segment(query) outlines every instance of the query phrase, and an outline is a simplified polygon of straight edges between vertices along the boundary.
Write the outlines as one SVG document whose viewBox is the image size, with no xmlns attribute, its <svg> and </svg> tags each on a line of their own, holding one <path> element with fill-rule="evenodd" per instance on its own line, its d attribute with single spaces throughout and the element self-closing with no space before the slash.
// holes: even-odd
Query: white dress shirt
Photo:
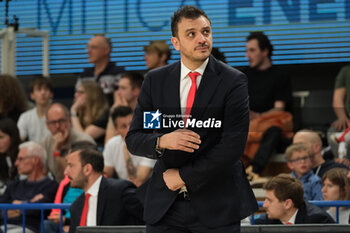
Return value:
<svg viewBox="0 0 350 233">
<path fill-rule="evenodd" d="M 97 210 L 98 196 L 100 185 L 102 178 L 102 174 L 89 189 L 87 192 L 88 193 L 91 195 L 89 201 L 89 206 L 87 215 L 87 219 L 86 226 L 96 226 L 97 222 Z"/>
<path fill-rule="evenodd" d="M 181 112 L 184 119 L 185 115 L 188 95 L 192 82 L 188 74 L 190 72 L 197 72 L 201 74 L 202 75 L 197 76 L 196 80 L 197 88 L 198 88 L 202 78 L 202 76 L 205 70 L 209 60 L 209 58 L 207 58 L 200 67 L 199 66 L 196 70 L 192 71 L 184 65 L 182 61 L 181 62 L 180 82 L 180 96 Z"/>
<path fill-rule="evenodd" d="M 181 113 L 184 119 L 185 119 L 187 100 L 188 95 L 192 82 L 188 74 L 190 72 L 197 72 L 202 74 L 196 77 L 196 80 L 197 90 L 199 86 L 203 75 L 209 60 L 209 58 L 207 58 L 202 64 L 202 65 L 193 71 L 186 67 L 182 61 L 181 59 L 180 85 L 180 95 Z M 179 193 L 181 193 L 187 191 L 187 190 L 186 186 L 184 186 L 180 189 Z"/>
<path fill-rule="evenodd" d="M 295 224 L 295 222 L 296 216 L 298 212 L 298 208 L 293 215 L 290 219 L 288 219 L 290 220 L 285 223 L 282 223 L 285 225 L 289 223 L 294 224 Z"/>
</svg>

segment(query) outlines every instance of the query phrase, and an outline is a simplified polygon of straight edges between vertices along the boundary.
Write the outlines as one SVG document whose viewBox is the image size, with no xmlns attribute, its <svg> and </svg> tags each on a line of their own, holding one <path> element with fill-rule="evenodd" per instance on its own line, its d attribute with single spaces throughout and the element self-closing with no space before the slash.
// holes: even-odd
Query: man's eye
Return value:
<svg viewBox="0 0 350 233">
<path fill-rule="evenodd" d="M 193 31 L 192 33 L 191 31 L 188 35 L 189 37 L 193 37 L 194 35 Z"/>
</svg>

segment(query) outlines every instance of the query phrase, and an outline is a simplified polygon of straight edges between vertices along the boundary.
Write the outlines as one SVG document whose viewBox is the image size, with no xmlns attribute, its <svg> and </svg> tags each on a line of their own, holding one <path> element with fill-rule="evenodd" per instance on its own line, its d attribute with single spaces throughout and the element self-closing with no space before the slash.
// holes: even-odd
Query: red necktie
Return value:
<svg viewBox="0 0 350 233">
<path fill-rule="evenodd" d="M 191 108 L 192 108 L 195 97 L 196 92 L 197 88 L 196 80 L 197 76 L 201 75 L 200 73 L 196 72 L 189 72 L 189 74 L 188 74 L 192 82 L 187 98 L 187 101 L 185 115 L 185 125 L 187 120 L 191 112 Z"/>
<path fill-rule="evenodd" d="M 89 199 L 91 195 L 92 194 L 86 193 L 85 196 L 85 200 L 83 209 L 80 222 L 80 226 L 86 226 L 87 219 L 87 215 L 89 206 Z"/>
<path fill-rule="evenodd" d="M 294 225 L 290 222 L 287 222 L 286 225 Z"/>
</svg>

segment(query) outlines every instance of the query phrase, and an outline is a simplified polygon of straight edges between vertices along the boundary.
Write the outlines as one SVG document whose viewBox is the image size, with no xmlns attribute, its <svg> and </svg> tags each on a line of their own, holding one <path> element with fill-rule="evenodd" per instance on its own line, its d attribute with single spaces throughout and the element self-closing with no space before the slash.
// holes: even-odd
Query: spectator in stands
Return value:
<svg viewBox="0 0 350 233">
<path fill-rule="evenodd" d="M 53 88 L 51 83 L 49 79 L 44 77 L 37 77 L 32 80 L 30 86 L 30 97 L 35 103 L 35 107 L 21 114 L 17 124 L 20 134 L 22 141 L 33 141 L 40 142 L 49 132 L 46 126 L 46 113 L 50 105 L 53 95 Z"/>
<path fill-rule="evenodd" d="M 156 161 L 148 158 L 132 155 L 128 150 L 125 143 L 125 137 L 129 129 L 133 114 L 133 112 L 131 108 L 127 106 L 119 106 L 113 110 L 111 116 L 116 128 L 118 135 L 110 139 L 106 144 L 105 149 L 103 153 L 105 166 L 104 168 L 104 172 L 109 178 L 113 177 L 113 174 L 116 173 L 117 177 L 123 179 L 129 180 L 133 182 L 136 186 L 140 186 L 150 175 L 153 167 Z"/>
<path fill-rule="evenodd" d="M 69 232 L 71 233 L 75 232 L 77 226 L 122 225 L 134 225 L 142 222 L 142 217 L 143 209 L 141 204 L 136 197 L 136 188 L 130 181 L 104 178 L 103 173 L 104 163 L 102 154 L 96 150 L 86 149 L 74 152 L 66 156 L 67 166 L 64 173 L 71 179 L 71 187 L 82 188 L 85 192 L 75 200 L 70 209 L 71 213 L 71 222 Z"/>
<path fill-rule="evenodd" d="M 118 90 L 114 93 L 114 103 L 112 107 L 111 108 L 110 112 L 113 112 L 113 109 L 119 106 L 129 106 L 134 110 L 136 106 L 137 100 L 138 97 L 140 92 L 143 80 L 143 76 L 139 73 L 135 72 L 127 72 L 123 74 L 119 82 L 119 86 Z M 114 123 L 111 117 L 109 115 L 108 122 L 106 131 L 105 144 L 111 138 L 117 134 L 115 130 Z"/>
<path fill-rule="evenodd" d="M 54 203 L 58 204 L 61 203 L 73 203 L 83 192 L 83 190 L 79 188 L 74 188 L 70 186 L 70 180 L 68 176 L 64 176 L 66 177 L 60 182 L 55 198 Z M 48 220 L 44 220 L 44 233 L 60 233 L 60 209 L 53 209 L 48 217 Z M 89 141 L 79 141 L 72 144 L 71 148 L 64 154 L 66 154 L 85 149 L 90 149 L 97 150 L 97 146 Z M 68 233 L 70 222 L 71 214 L 69 210 L 65 208 L 63 218 L 63 231 Z"/>
<path fill-rule="evenodd" d="M 322 178 L 323 174 L 329 170 L 336 167 L 344 168 L 348 168 L 344 164 L 336 163 L 333 159 L 329 159 L 325 160 L 323 157 L 322 152 L 322 141 L 319 135 L 315 132 L 311 130 L 304 129 L 299 131 L 294 135 L 293 139 L 293 143 L 305 143 L 309 146 L 310 150 L 310 152 L 312 155 L 312 167 L 314 174 L 320 176 L 318 177 Z"/>
<path fill-rule="evenodd" d="M 124 67 L 120 67 L 115 65 L 115 63 L 110 61 L 112 49 L 112 43 L 110 39 L 101 34 L 98 34 L 91 38 L 88 44 L 87 51 L 89 62 L 94 64 L 94 67 L 86 68 L 80 75 L 77 81 L 77 88 L 82 80 L 91 80 L 99 83 L 111 106 L 113 102 L 113 95 L 114 91 L 118 88 L 118 82 L 120 78 L 120 74 L 124 72 Z"/>
<path fill-rule="evenodd" d="M 70 147 L 72 143 L 79 141 L 89 141 L 94 143 L 94 140 L 88 135 L 84 133 L 78 131 L 73 128 L 72 127 L 68 109 L 63 105 L 59 103 L 54 103 L 49 107 L 46 118 L 47 119 L 46 124 L 50 132 L 50 134 L 43 139 L 42 143 L 47 152 L 48 156 L 47 162 L 48 166 L 48 171 L 53 175 L 55 179 L 59 182 L 64 178 L 65 159 L 61 155 L 61 150 L 66 149 Z"/>
<path fill-rule="evenodd" d="M 340 71 L 336 78 L 333 99 L 333 107 L 337 120 L 333 122 L 328 132 L 328 142 L 331 147 L 332 153 L 337 157 L 339 157 L 338 152 L 339 152 L 339 147 L 338 149 L 339 142 L 344 141 L 346 145 L 344 155 L 340 155 L 340 157 L 345 156 L 349 159 L 350 157 L 350 134 L 347 133 L 350 125 L 349 112 L 350 114 L 350 66 L 344 66 Z M 342 137 L 342 134 L 346 132 L 345 137 Z"/>
<path fill-rule="evenodd" d="M 12 119 L 8 118 L 0 118 L 0 196 L 5 192 L 7 183 L 11 180 L 14 180 L 17 176 L 17 169 L 15 163 L 17 157 L 18 151 L 18 147 L 20 143 L 20 139 L 19 132 L 17 128 L 16 124 Z"/>
<path fill-rule="evenodd" d="M 167 45 L 165 41 L 151 41 L 150 44 L 144 47 L 145 54 L 144 57 L 145 62 L 148 69 L 149 70 L 163 66 L 167 64 L 169 59 L 170 59 L 171 53 L 171 49 L 170 51 L 169 45 Z"/>
<path fill-rule="evenodd" d="M 263 214 L 257 219 L 255 221 L 256 224 L 283 224 L 287 225 L 292 224 L 333 223 L 334 221 L 324 210 L 312 204 L 305 202 L 303 198 L 303 188 L 301 182 L 297 179 L 287 174 L 279 174 L 268 181 L 263 187 L 266 191 L 263 207 L 266 209 L 267 215 Z"/>
<path fill-rule="evenodd" d="M 18 79 L 8 75 L 0 75 L 0 117 L 8 117 L 17 122 L 19 117 L 23 112 L 27 110 L 28 106 L 26 97 L 23 89 Z"/>
<path fill-rule="evenodd" d="M 322 192 L 324 199 L 328 201 L 343 200 L 350 200 L 350 182 L 347 177 L 348 170 L 343 168 L 333 168 L 325 173 L 322 178 L 323 185 Z M 350 211 L 350 207 L 340 207 L 339 212 L 339 224 L 349 224 Z M 336 208 L 331 206 L 327 211 L 330 215 L 336 222 Z"/>
<path fill-rule="evenodd" d="M 249 68 L 246 72 L 248 80 L 248 91 L 250 99 L 250 126 L 247 143 L 245 150 L 243 159 L 251 160 L 252 167 L 247 168 L 247 172 L 251 172 L 259 174 L 265 167 L 271 154 L 276 151 L 284 152 L 285 148 L 291 142 L 293 128 L 291 111 L 292 105 L 292 91 L 291 82 L 289 76 L 272 64 L 271 55 L 272 57 L 273 47 L 267 36 L 262 32 L 251 32 L 247 38 L 246 51 L 246 56 L 249 62 Z"/>
<path fill-rule="evenodd" d="M 100 146 L 104 146 L 104 140 L 105 130 L 107 126 L 108 118 L 107 118 L 102 122 L 100 119 L 102 116 L 109 113 L 109 107 L 108 102 L 101 88 L 97 83 L 87 80 L 82 82 L 77 88 L 74 98 L 74 102 L 70 110 L 71 119 L 73 127 L 75 130 L 86 133 L 96 140 L 96 141 Z"/>
<path fill-rule="evenodd" d="M 288 166 L 292 171 L 291 175 L 296 178 L 300 180 L 303 186 L 304 192 L 304 200 L 308 201 L 313 200 L 323 200 L 322 193 L 321 194 L 322 185 L 320 177 L 314 174 L 312 170 L 312 155 L 310 154 L 308 145 L 304 143 L 298 143 L 290 145 L 285 151 Z"/>
<path fill-rule="evenodd" d="M 45 149 L 38 143 L 30 141 L 31 142 L 26 142 L 20 145 L 20 150 L 15 164 L 18 170 L 19 174 L 26 175 L 27 179 L 13 181 L 9 184 L 4 195 L 0 199 L 0 203 L 11 203 L 15 204 L 28 203 L 48 203 L 53 202 L 58 185 L 56 181 L 52 180 L 45 175 L 45 165 L 47 157 Z M 41 214 L 41 210 L 26 210 L 26 233 L 39 232 L 40 230 Z M 21 210 L 18 209 L 14 210 L 8 210 L 7 232 L 22 232 L 22 217 Z"/>
</svg>

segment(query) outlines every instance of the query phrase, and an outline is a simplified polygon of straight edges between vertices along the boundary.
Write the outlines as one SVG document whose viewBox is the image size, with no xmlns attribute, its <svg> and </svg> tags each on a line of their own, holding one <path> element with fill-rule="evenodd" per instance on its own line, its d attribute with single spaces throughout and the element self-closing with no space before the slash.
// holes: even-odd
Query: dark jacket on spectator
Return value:
<svg viewBox="0 0 350 233">
<path fill-rule="evenodd" d="M 308 224 L 327 223 L 335 223 L 331 216 L 323 210 L 317 206 L 306 202 L 299 209 L 295 219 L 295 224 Z M 268 219 L 266 214 L 262 214 L 260 217 L 254 220 L 254 223 L 258 225 L 267 224 L 281 224 L 283 223 L 279 220 L 273 219 Z"/>
<path fill-rule="evenodd" d="M 109 179 L 103 177 L 100 184 L 97 201 L 97 218 L 96 225 L 107 225 L 111 226 L 122 225 L 135 225 L 144 224 L 142 220 L 143 207 L 140 201 L 136 197 L 136 187 L 130 182 L 125 180 Z M 84 206 L 85 196 L 85 192 L 75 200 L 70 208 L 71 214 L 71 221 L 69 233 L 75 233 L 76 227 L 80 225 L 80 220 Z"/>
</svg>

